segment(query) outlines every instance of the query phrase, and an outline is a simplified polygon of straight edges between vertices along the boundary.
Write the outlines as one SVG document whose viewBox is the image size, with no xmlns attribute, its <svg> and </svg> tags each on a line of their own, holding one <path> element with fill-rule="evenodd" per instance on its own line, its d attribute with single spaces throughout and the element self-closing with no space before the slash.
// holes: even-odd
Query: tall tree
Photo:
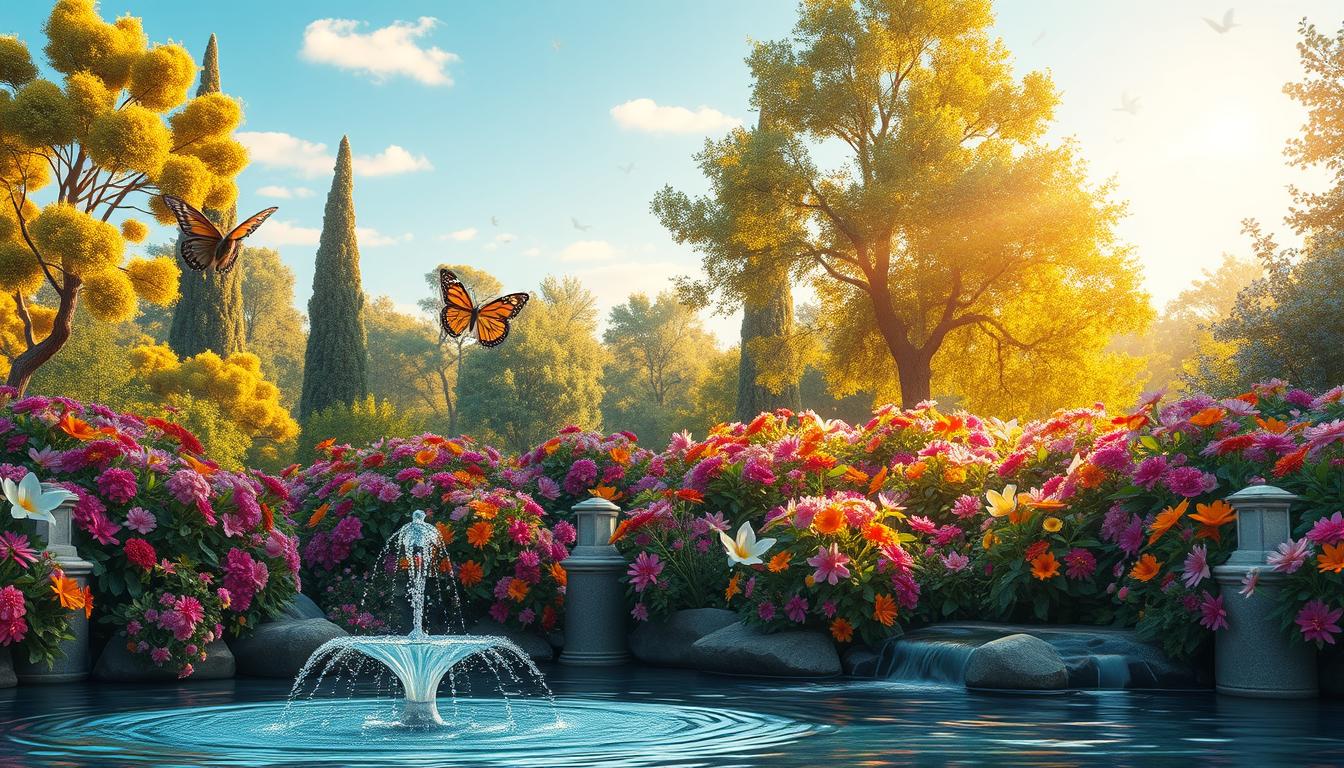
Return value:
<svg viewBox="0 0 1344 768">
<path fill-rule="evenodd" d="M 993 21 L 989 0 L 804 0 L 791 40 L 758 44 L 747 60 L 754 79 L 752 104 L 770 116 L 768 130 L 709 144 L 698 159 L 711 180 L 726 173 L 753 183 L 736 184 L 737 207 L 755 211 L 787 210 L 804 219 L 791 236 L 801 242 L 773 253 L 784 262 L 759 265 L 815 278 L 819 293 L 831 288 L 822 314 L 829 340 L 881 351 L 865 357 L 858 386 L 877 390 L 875 377 L 891 378 L 906 406 L 928 399 L 934 390 L 935 359 L 945 345 L 958 350 L 972 345 L 996 368 L 1011 367 L 1012 358 L 1030 358 L 1035 375 L 1066 376 L 1069 372 L 1048 368 L 1054 356 L 1141 325 L 1148 315 L 1126 250 L 1114 241 L 1113 226 L 1124 208 L 1108 199 L 1110 190 L 1090 186 L 1072 145 L 1048 146 L 1042 140 L 1059 99 L 1049 78 L 1040 72 L 1013 79 L 1007 50 L 987 33 Z M 1028 386 L 1019 376 L 1001 377 L 982 371 L 975 381 L 945 376 L 943 386 Z M 711 255 L 725 273 L 752 272 L 751 256 L 730 250 Z M 692 221 L 714 201 L 669 198 L 673 213 Z M 741 289 L 760 297 L 769 281 L 746 280 Z M 830 167 L 821 168 L 813 151 L 819 157 L 841 157 Z"/>
<path fill-rule="evenodd" d="M 447 421 L 448 411 L 444 401 L 441 380 L 443 353 L 438 341 L 438 331 L 423 315 L 400 312 L 388 296 L 380 296 L 367 301 L 366 312 L 369 358 L 378 362 L 369 369 L 369 386 L 371 394 L 379 400 L 389 402 L 399 413 L 420 415 L 428 419 Z M 439 423 L 434 426 L 440 430 L 444 424 Z"/>
<path fill-rule="evenodd" d="M 596 338 L 595 299 L 576 279 L 547 277 L 541 289 L 513 323 L 509 340 L 496 348 L 480 350 L 472 364 L 464 368 L 457 384 L 463 428 L 519 452 L 528 450 L 569 423 L 592 429 L 601 426 L 602 374 L 605 353 Z"/>
<path fill-rule="evenodd" d="M 343 137 L 338 151 L 331 188 L 325 206 L 323 226 L 316 257 L 312 296 L 309 303 L 309 333 L 306 350 L 302 392 L 299 412 L 301 421 L 333 404 L 350 405 L 368 395 L 367 362 L 367 339 L 364 321 L 364 300 L 355 227 L 352 157 L 348 137 Z"/>
<path fill-rule="evenodd" d="M 438 340 L 440 355 L 436 373 L 448 417 L 448 434 L 460 434 L 459 411 L 457 405 L 456 384 L 464 365 L 469 361 L 469 351 L 477 345 L 465 334 L 456 338 L 441 334 Z M 444 304 L 440 285 L 439 268 L 451 269 L 478 301 L 487 301 L 501 293 L 502 285 L 495 277 L 484 271 L 465 264 L 443 264 L 424 275 L 430 294 L 418 302 L 419 306 L 437 327 Z"/>
<path fill-rule="evenodd" d="M 283 404 L 292 409 L 297 407 L 302 386 L 305 341 L 304 316 L 294 305 L 295 277 L 293 270 L 283 262 L 278 251 L 268 248 L 245 247 L 236 268 L 242 275 L 242 311 L 246 333 L 246 348 L 260 359 L 263 373 L 281 390 Z"/>
<path fill-rule="evenodd" d="M 179 287 L 180 297 L 175 307 L 169 332 L 169 345 L 179 357 L 190 357 L 209 349 L 224 357 L 245 350 L 247 334 L 243 310 L 243 271 L 236 268 L 223 275 L 212 268 L 199 272 L 186 267 L 180 256 L 176 256 L 180 272 Z M 221 92 L 217 40 L 213 33 L 207 45 L 197 93 L 197 97 Z M 235 225 L 237 204 L 232 203 L 222 208 L 207 207 L 203 212 L 223 231 L 227 232 Z"/>
<path fill-rule="evenodd" d="M 0 254 L 0 287 L 9 297 L 0 304 L 0 326 L 21 329 L 7 359 L 9 384 L 25 390 L 34 372 L 55 355 L 73 334 L 76 307 L 82 302 L 96 320 L 112 323 L 127 319 L 136 312 L 137 299 L 169 305 L 177 296 L 178 271 L 171 258 L 125 260 L 126 242 L 143 242 L 149 228 L 126 214 L 145 205 L 165 224 L 173 219 L 157 194 L 174 194 L 197 206 L 228 207 L 238 195 L 233 178 L 246 163 L 246 152 L 230 135 L 242 118 L 239 103 L 219 92 L 186 100 L 197 67 L 189 53 L 176 44 L 149 46 L 139 18 L 124 16 L 109 24 L 101 19 L 91 1 L 58 0 L 45 26 L 47 60 L 65 86 L 39 76 L 24 43 L 13 37 L 0 37 Z M 50 203 L 40 209 L 33 199 L 51 183 Z M 49 287 L 50 303 L 35 299 L 41 287 Z"/>
</svg>

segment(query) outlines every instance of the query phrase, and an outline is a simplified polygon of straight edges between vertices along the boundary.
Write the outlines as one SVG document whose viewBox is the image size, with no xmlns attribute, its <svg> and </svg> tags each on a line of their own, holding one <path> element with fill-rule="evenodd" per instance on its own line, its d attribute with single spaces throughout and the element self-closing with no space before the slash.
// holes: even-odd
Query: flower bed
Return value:
<svg viewBox="0 0 1344 768">
<path fill-rule="evenodd" d="M 625 501 L 633 493 L 643 490 L 634 480 L 644 476 L 643 466 L 652 455 L 649 450 L 639 447 L 633 433 L 622 432 L 606 436 L 571 426 L 561 429 L 559 434 L 518 458 L 515 466 L 503 468 L 499 477 L 512 488 L 529 493 L 560 519 L 569 519 L 573 506 L 587 498 L 598 496 L 615 501 Z"/>
</svg>

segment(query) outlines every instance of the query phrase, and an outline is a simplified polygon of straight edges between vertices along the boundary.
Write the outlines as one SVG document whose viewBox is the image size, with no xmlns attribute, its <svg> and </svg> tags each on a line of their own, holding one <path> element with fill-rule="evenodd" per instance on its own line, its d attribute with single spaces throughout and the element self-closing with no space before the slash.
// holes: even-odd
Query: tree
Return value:
<svg viewBox="0 0 1344 768">
<path fill-rule="evenodd" d="M 607 349 L 607 363 L 604 370 L 603 420 L 608 429 L 628 430 L 646 438 L 659 439 L 688 425 L 696 408 L 695 393 L 702 387 L 709 375 L 708 363 L 715 346 L 713 337 L 703 329 L 693 310 L 678 301 L 671 292 L 663 292 L 652 301 L 644 294 L 632 294 L 627 302 L 612 309 L 603 338 Z"/>
<path fill-rule="evenodd" d="M 425 428 L 422 418 L 399 412 L 393 404 L 385 400 L 379 401 L 371 394 L 348 405 L 334 404 L 313 414 L 305 424 L 305 434 L 316 439 L 304 441 L 297 454 L 297 461 L 310 464 L 317 456 L 315 445 L 317 439 L 333 439 L 338 443 L 361 447 L 389 437 L 408 437 L 423 433 Z"/>
<path fill-rule="evenodd" d="M 1286 84 L 1283 91 L 1307 110 L 1308 119 L 1301 137 L 1290 140 L 1285 152 L 1293 168 L 1325 168 L 1331 176 L 1330 187 L 1324 192 L 1314 193 L 1293 187 L 1294 204 L 1287 221 L 1300 234 L 1311 233 L 1314 237 L 1333 240 L 1344 235 L 1344 25 L 1332 39 L 1304 19 L 1299 27 L 1300 39 L 1297 48 L 1305 74 L 1303 81 Z"/>
<path fill-rule="evenodd" d="M 576 279 L 548 277 L 542 282 L 540 296 L 534 298 L 512 324 L 511 336 L 502 346 L 480 351 L 471 364 L 463 368 L 456 389 L 463 428 L 485 439 L 494 440 L 519 453 L 532 448 L 568 424 L 597 429 L 601 422 L 603 351 L 595 336 L 594 297 Z"/>
<path fill-rule="evenodd" d="M 294 307 L 295 274 L 282 260 L 278 251 L 268 248 L 245 247 L 235 270 L 241 274 L 241 308 L 246 337 L 245 347 L 260 359 L 263 373 L 281 390 L 283 403 L 292 408 L 298 405 L 302 385 L 305 337 L 303 314 Z"/>
<path fill-rule="evenodd" d="M 178 356 L 187 357 L 209 350 L 225 356 L 244 351 L 247 332 L 244 324 L 242 286 L 244 278 L 241 268 L 222 274 L 212 268 L 200 272 L 184 267 L 185 262 L 175 255 L 178 261 L 180 297 L 174 309 L 169 334 L 169 343 Z M 196 95 L 200 97 L 221 92 L 216 36 L 211 34 L 204 57 L 204 65 Z M 222 231 L 227 232 L 235 225 L 237 204 L 232 203 L 222 208 L 207 208 L 203 211 Z"/>
<path fill-rule="evenodd" d="M 141 243 L 149 231 L 143 222 L 131 218 L 112 223 L 142 203 L 140 195 L 149 195 L 149 210 L 165 224 L 173 219 L 157 193 L 174 194 L 197 206 L 226 207 L 237 197 L 233 179 L 246 163 L 246 152 L 230 135 L 242 118 L 238 103 L 220 92 L 186 100 L 196 67 L 188 51 L 175 44 L 149 46 L 139 19 L 125 15 L 110 25 L 99 17 L 91 0 L 57 0 L 45 26 L 47 60 L 62 82 L 39 78 L 25 44 L 14 37 L 0 37 L 0 214 L 0 287 L 15 305 L 0 326 L 22 328 L 9 360 L 8 384 L 25 390 L 35 372 L 61 349 L 72 335 L 76 308 L 82 302 L 96 320 L 115 323 L 134 315 L 137 299 L 166 305 L 176 299 L 178 272 L 171 259 L 132 259 L 125 263 L 126 241 Z M 53 292 L 54 307 L 32 301 L 44 284 Z M 51 184 L 53 201 L 39 209 L 33 197 Z"/>
<path fill-rule="evenodd" d="M 309 334 L 307 342 L 299 419 L 306 422 L 310 415 L 333 404 L 352 404 L 368 395 L 367 366 L 367 342 L 353 199 L 353 174 L 349 137 L 342 137 L 332 183 L 326 203 L 322 231 L 316 258 L 312 297 L 309 302 Z"/>
<path fill-rule="evenodd" d="M 399 413 L 446 419 L 448 414 L 441 385 L 443 352 L 438 341 L 438 331 L 422 316 L 399 312 L 389 297 L 381 296 L 367 302 L 366 321 L 370 359 L 378 361 L 369 370 L 369 384 L 371 393 L 380 399 L 389 402 Z"/>
<path fill-rule="evenodd" d="M 502 293 L 502 284 L 494 277 L 485 271 L 463 264 L 441 264 L 440 267 L 425 274 L 425 280 L 429 288 L 429 295 L 418 302 L 419 307 L 431 318 L 431 322 L 437 325 L 444 304 L 440 288 L 439 268 L 451 269 L 479 302 L 487 300 Z M 444 404 L 448 413 L 448 434 L 460 434 L 456 393 L 456 383 L 464 364 L 469 360 L 468 352 L 477 345 L 465 334 L 455 339 L 444 334 L 439 336 L 440 358 L 437 368 L 437 374 Z"/>
<path fill-rule="evenodd" d="M 862 375 L 852 385 L 872 390 L 897 388 L 905 406 L 930 398 L 935 384 L 935 359 L 943 349 L 977 348 L 978 376 L 938 377 L 941 387 L 970 388 L 971 400 L 983 400 L 994 391 L 1031 391 L 1021 372 L 1044 378 L 1071 376 L 1072 370 L 1050 364 L 1057 357 L 1074 367 L 1087 346 L 1142 326 L 1150 312 L 1134 278 L 1135 267 L 1112 230 L 1124 207 L 1109 200 L 1109 187 L 1092 188 L 1071 143 L 1050 147 L 1041 141 L 1059 99 L 1048 76 L 1037 72 L 1013 79 L 1006 49 L 987 35 L 992 19 L 989 0 L 866 0 L 858 5 L 832 0 L 805 0 L 792 40 L 758 44 L 747 60 L 754 78 L 753 105 L 769 116 L 768 128 L 709 143 L 697 159 L 710 181 L 729 175 L 732 208 L 756 215 L 738 216 L 739 240 L 774 240 L 782 246 L 755 253 L 728 249 L 707 253 L 709 282 L 740 273 L 732 287 L 759 298 L 770 282 L 750 279 L 756 269 L 786 270 L 796 278 L 812 277 L 824 301 L 827 342 L 844 342 L 844 354 L 828 346 L 829 358 Z M 666 216 L 686 230 L 713 221 L 716 202 L 664 191 Z M 826 157 L 842 152 L 841 162 L 822 169 L 812 151 L 824 144 Z M 783 211 L 802 220 L 783 236 L 775 225 Z M 1027 360 L 1011 378 L 983 368 L 1014 368 L 1014 360 Z M 961 354 L 938 364 L 969 367 Z M 866 351 L 860 367 L 851 356 Z"/>
</svg>

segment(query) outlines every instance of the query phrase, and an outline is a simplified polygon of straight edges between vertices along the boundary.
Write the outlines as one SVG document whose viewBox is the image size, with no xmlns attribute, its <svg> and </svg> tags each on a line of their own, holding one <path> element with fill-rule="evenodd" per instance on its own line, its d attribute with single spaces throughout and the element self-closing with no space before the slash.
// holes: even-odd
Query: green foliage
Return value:
<svg viewBox="0 0 1344 768">
<path fill-rule="evenodd" d="M 299 412 L 301 421 L 306 422 L 311 415 L 334 405 L 347 405 L 363 399 L 368 393 L 367 360 L 367 338 L 364 319 L 364 297 L 361 286 L 359 256 L 355 232 L 352 158 L 348 138 L 343 137 L 339 148 L 332 185 L 327 199 L 320 241 L 316 259 L 312 296 L 309 303 L 309 331 Z"/>
<path fill-rule="evenodd" d="M 410 315 L 398 311 L 390 298 L 382 296 L 368 302 L 365 315 L 370 359 L 377 362 L 369 370 L 369 385 L 371 393 L 390 402 L 402 413 L 416 413 L 435 420 L 446 420 L 447 410 L 444 402 L 445 388 L 443 384 L 446 347 L 439 345 L 438 330 L 422 316 Z"/>
<path fill-rule="evenodd" d="M 441 359 L 436 365 L 442 399 L 448 415 L 447 433 L 455 435 L 460 432 L 459 415 L 456 392 L 458 378 L 463 367 L 470 364 L 477 352 L 476 345 L 465 335 L 455 339 L 443 335 L 439 340 Z M 487 300 L 502 293 L 502 285 L 495 277 L 484 271 L 466 264 L 443 264 L 439 267 L 451 269 L 478 300 Z M 438 268 L 425 274 L 429 295 L 418 302 L 418 306 L 438 324 L 443 304 Z"/>
<path fill-rule="evenodd" d="M 242 314 L 246 335 L 245 348 L 260 358 L 263 374 L 281 390 L 281 402 L 291 409 L 297 406 L 301 392 L 305 337 L 302 314 L 294 307 L 295 275 L 274 249 L 247 247 L 241 254 L 237 271 L 241 271 Z"/>
<path fill-rule="evenodd" d="M 315 445 L 317 440 L 335 439 L 335 443 L 364 446 L 389 437 L 409 437 L 426 431 L 423 418 L 399 412 L 393 404 L 387 400 L 377 401 L 372 394 L 349 405 L 334 404 L 312 415 L 303 425 L 304 440 L 299 446 L 297 460 L 308 463 L 316 456 Z"/>
</svg>

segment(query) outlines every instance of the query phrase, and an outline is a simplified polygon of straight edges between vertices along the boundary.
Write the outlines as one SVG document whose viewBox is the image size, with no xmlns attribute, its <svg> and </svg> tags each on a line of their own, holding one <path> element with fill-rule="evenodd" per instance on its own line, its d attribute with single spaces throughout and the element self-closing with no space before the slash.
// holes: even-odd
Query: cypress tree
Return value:
<svg viewBox="0 0 1344 768">
<path fill-rule="evenodd" d="M 178 255 L 180 298 L 174 309 L 168 337 L 169 345 L 180 358 L 193 356 L 208 349 L 224 356 L 245 350 L 246 337 L 242 296 L 243 270 L 247 268 L 245 256 L 240 259 L 234 269 L 222 276 L 210 268 L 203 272 L 193 271 Z M 212 34 L 207 45 L 197 96 L 221 92 L 216 36 Z M 237 216 L 236 205 L 224 210 L 207 209 L 203 211 L 222 231 L 227 232 L 234 226 Z"/>
<path fill-rule="evenodd" d="M 785 336 L 791 332 L 793 325 L 793 302 L 787 273 L 761 277 L 774 284 L 769 301 L 760 306 L 754 306 L 749 302 L 744 303 L 741 336 L 738 387 L 735 419 L 747 423 L 760 412 L 786 408 L 796 411 L 801 409 L 801 398 L 797 375 L 785 384 L 779 392 L 774 392 L 756 382 L 759 366 L 749 351 L 750 342 L 755 338 Z"/>
<path fill-rule="evenodd" d="M 325 206 L 323 226 L 316 258 L 312 295 L 309 304 L 310 331 L 308 336 L 299 414 L 301 422 L 306 422 L 310 415 L 334 404 L 349 405 L 367 397 L 367 339 L 364 321 L 364 304 L 355 227 L 351 152 L 348 137 L 343 137 L 339 148 L 332 185 Z"/>
</svg>

